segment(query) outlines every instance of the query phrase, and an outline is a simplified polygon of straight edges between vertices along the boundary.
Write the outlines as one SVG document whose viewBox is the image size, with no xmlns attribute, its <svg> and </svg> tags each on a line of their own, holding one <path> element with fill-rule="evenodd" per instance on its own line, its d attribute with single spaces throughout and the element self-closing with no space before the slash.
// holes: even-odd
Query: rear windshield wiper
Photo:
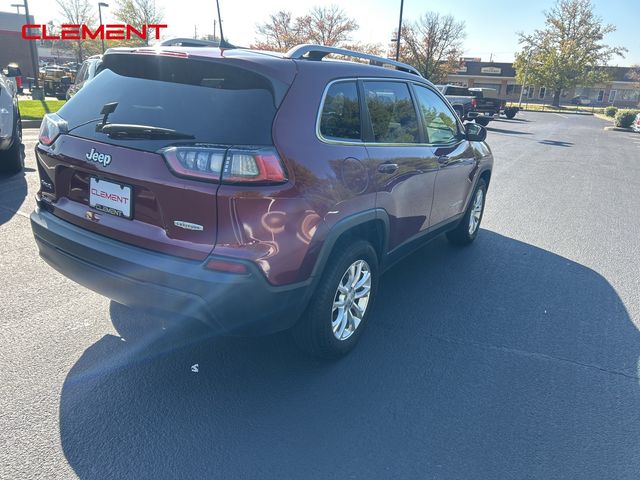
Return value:
<svg viewBox="0 0 640 480">
<path fill-rule="evenodd" d="M 124 139 L 196 139 L 193 135 L 166 128 L 151 126 L 131 124 L 127 124 L 107 123 L 101 127 L 99 131 L 106 134 L 111 138 Z"/>
</svg>

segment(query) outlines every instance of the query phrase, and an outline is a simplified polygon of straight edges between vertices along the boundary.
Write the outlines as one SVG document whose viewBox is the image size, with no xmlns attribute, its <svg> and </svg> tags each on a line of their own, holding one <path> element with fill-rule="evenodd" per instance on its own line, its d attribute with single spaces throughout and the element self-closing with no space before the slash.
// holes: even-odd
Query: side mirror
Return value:
<svg viewBox="0 0 640 480">
<path fill-rule="evenodd" d="M 467 140 L 477 142 L 481 142 L 485 140 L 487 136 L 487 131 L 484 126 L 474 123 L 465 123 L 465 135 Z"/>
</svg>

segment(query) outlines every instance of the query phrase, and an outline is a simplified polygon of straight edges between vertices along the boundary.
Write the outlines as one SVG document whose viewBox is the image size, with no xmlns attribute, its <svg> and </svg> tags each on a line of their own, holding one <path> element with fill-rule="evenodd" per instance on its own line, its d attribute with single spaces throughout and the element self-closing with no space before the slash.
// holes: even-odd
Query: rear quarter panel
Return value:
<svg viewBox="0 0 640 480">
<path fill-rule="evenodd" d="M 316 120 L 325 86 L 338 76 L 322 62 L 305 62 L 288 92 L 275 118 L 272 132 L 274 143 L 288 171 L 289 182 L 283 186 L 254 192 L 246 188 L 223 185 L 218 192 L 219 219 L 218 240 L 214 253 L 243 255 L 258 263 L 271 283 L 279 285 L 306 280 L 310 277 L 326 233 L 340 220 L 356 213 L 375 207 L 375 193 L 370 181 L 371 177 L 364 145 L 343 145 L 323 143 L 316 135 Z"/>
</svg>

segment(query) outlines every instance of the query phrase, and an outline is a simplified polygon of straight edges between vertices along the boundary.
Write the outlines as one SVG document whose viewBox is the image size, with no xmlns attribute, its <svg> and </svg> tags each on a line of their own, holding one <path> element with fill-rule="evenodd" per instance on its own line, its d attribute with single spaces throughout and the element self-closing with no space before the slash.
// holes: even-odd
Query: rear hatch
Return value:
<svg viewBox="0 0 640 480">
<path fill-rule="evenodd" d="M 246 158 L 262 162 L 273 151 L 271 131 L 274 116 L 289 83 L 256 72 L 247 59 L 199 58 L 183 52 L 144 50 L 117 52 L 105 55 L 100 73 L 74 96 L 41 130 L 41 141 L 37 147 L 41 204 L 56 216 L 88 230 L 138 246 L 193 259 L 204 259 L 215 246 L 217 231 L 216 195 L 229 152 L 241 152 L 244 156 L 235 156 L 247 164 Z M 233 167 L 234 179 L 243 181 L 242 170 Z M 110 111 L 105 123 L 103 113 Z"/>
</svg>

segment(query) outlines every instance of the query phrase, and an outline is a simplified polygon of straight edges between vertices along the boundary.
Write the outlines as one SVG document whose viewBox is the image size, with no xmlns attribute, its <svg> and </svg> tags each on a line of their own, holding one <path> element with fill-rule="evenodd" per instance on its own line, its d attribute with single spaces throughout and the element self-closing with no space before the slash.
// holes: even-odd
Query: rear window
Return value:
<svg viewBox="0 0 640 480">
<path fill-rule="evenodd" d="M 361 140 L 361 128 L 360 107 L 356 81 L 346 81 L 344 82 L 334 83 L 327 92 L 321 113 L 320 130 L 321 134 L 327 138 L 341 140 Z"/>
<path fill-rule="evenodd" d="M 446 95 L 451 96 L 470 96 L 472 95 L 470 91 L 466 88 L 464 87 L 460 87 L 450 86 L 446 88 Z"/>
<path fill-rule="evenodd" d="M 195 136 L 196 143 L 248 145 L 272 145 L 271 126 L 277 109 L 273 82 L 254 72 L 219 62 L 145 55 L 111 55 L 106 57 L 100 73 L 61 108 L 58 114 L 68 122 L 71 134 L 112 144 L 153 151 L 177 141 L 168 139 L 138 140 L 109 138 L 106 134 L 95 131 L 95 124 L 101 119 L 100 111 L 106 103 L 117 102 L 118 106 L 108 119 L 110 123 L 145 125 L 172 129 Z"/>
</svg>

